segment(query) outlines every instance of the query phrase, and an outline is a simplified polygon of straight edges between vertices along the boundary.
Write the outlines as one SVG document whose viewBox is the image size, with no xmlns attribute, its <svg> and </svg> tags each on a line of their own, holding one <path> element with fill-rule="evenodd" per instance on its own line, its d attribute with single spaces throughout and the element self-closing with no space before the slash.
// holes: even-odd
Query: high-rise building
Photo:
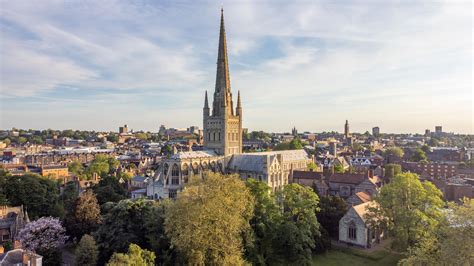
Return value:
<svg viewBox="0 0 474 266">
<path fill-rule="evenodd" d="M 205 100 L 203 112 L 204 145 L 207 150 L 213 150 L 219 155 L 241 154 L 242 150 L 242 110 L 239 90 L 238 94 L 237 101 L 237 106 L 234 110 L 230 83 L 230 79 L 228 62 L 226 36 L 225 32 L 223 12 L 221 10 L 221 16 L 217 68 L 215 90 L 213 96 L 212 112 L 209 106 L 207 92 L 205 94 Z"/>
<path fill-rule="evenodd" d="M 427 137 L 431 135 L 431 131 L 429 129 L 425 129 L 425 137 Z"/>
<path fill-rule="evenodd" d="M 119 133 L 122 134 L 127 134 L 128 132 L 128 126 L 126 124 L 122 127 L 119 127 Z"/>
<path fill-rule="evenodd" d="M 435 129 L 435 133 L 437 134 L 441 134 L 442 132 L 442 126 L 436 126 Z"/>
<path fill-rule="evenodd" d="M 378 136 L 380 133 L 380 128 L 378 127 L 373 127 L 372 130 L 372 135 L 374 136 Z"/>
</svg>

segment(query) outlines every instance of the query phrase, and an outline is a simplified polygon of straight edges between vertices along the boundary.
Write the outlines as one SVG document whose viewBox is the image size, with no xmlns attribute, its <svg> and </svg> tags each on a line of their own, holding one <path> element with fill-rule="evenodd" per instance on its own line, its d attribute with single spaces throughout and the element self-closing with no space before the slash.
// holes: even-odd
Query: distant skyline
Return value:
<svg viewBox="0 0 474 266">
<path fill-rule="evenodd" d="M 363 133 L 378 125 L 382 133 L 421 133 L 440 124 L 446 132 L 474 134 L 472 7 L 471 1 L 422 2 L 328 1 L 227 1 L 223 1 L 229 55 L 231 84 L 234 97 L 241 91 L 244 128 L 273 132 L 290 132 L 294 125 L 300 132 L 343 131 L 345 119 L 349 120 L 351 131 Z M 205 90 L 214 91 L 221 2 L 201 1 L 11 1 L 0 0 L 0 128 L 113 130 L 124 124 L 136 130 L 158 131 L 160 125 L 180 128 L 195 125 L 202 127 L 202 110 Z"/>
</svg>

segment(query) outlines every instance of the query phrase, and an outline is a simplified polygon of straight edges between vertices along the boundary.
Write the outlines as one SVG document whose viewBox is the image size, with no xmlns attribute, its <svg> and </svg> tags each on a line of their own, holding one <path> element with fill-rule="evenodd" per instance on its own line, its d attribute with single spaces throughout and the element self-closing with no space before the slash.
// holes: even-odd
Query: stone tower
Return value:
<svg viewBox="0 0 474 266">
<path fill-rule="evenodd" d="M 221 17 L 217 65 L 216 82 L 213 98 L 212 111 L 211 113 L 208 101 L 207 91 L 206 91 L 203 112 L 204 145 L 206 149 L 213 150 L 219 155 L 225 155 L 238 154 L 242 152 L 242 110 L 240 96 L 240 92 L 238 93 L 237 106 L 234 111 L 231 90 L 227 51 L 226 37 L 225 32 L 223 11 L 221 8 Z"/>
<path fill-rule="evenodd" d="M 348 139 L 350 134 L 349 129 L 349 125 L 348 120 L 346 120 L 344 128 L 344 138 L 347 139 Z"/>
</svg>

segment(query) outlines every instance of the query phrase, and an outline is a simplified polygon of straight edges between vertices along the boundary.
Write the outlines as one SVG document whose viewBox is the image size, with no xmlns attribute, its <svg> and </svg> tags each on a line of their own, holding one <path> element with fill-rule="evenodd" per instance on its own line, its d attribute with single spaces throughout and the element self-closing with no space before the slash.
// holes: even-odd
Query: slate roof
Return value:
<svg viewBox="0 0 474 266">
<path fill-rule="evenodd" d="M 205 150 L 201 151 L 193 151 L 183 152 L 179 152 L 175 154 L 170 157 L 172 159 L 183 159 L 198 158 L 202 158 L 215 157 L 218 155 L 213 151 L 208 150 Z"/>
<path fill-rule="evenodd" d="M 323 173 L 322 172 L 308 171 L 304 171 L 294 170 L 293 173 L 293 179 L 307 179 L 318 180 L 322 179 L 323 175 Z"/>
<path fill-rule="evenodd" d="M 338 183 L 354 184 L 355 185 L 359 184 L 368 178 L 367 174 L 361 174 L 343 173 L 334 173 L 328 178 L 329 182 Z"/>
</svg>

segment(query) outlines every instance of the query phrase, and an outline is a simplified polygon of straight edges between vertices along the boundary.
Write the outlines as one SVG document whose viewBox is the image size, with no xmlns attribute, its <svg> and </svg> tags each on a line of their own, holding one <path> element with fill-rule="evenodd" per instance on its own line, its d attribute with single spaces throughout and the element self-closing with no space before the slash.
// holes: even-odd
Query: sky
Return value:
<svg viewBox="0 0 474 266">
<path fill-rule="evenodd" d="M 212 95 L 214 89 L 221 4 L 224 8 L 232 90 L 234 97 L 241 91 L 244 128 L 274 132 L 289 132 L 294 125 L 301 132 L 343 131 L 345 120 L 349 120 L 351 131 L 364 132 L 375 126 L 388 133 L 421 133 L 440 124 L 445 132 L 474 133 L 473 56 L 473 7 L 470 1 L 293 1 L 258 0 L 210 1 L 49 1 L 14 1 L 0 0 L 0 128 L 114 130 L 124 124 L 135 130 L 158 131 L 161 124 L 168 127 L 185 128 L 193 125 L 202 126 L 202 111 L 205 89 Z"/>
</svg>

